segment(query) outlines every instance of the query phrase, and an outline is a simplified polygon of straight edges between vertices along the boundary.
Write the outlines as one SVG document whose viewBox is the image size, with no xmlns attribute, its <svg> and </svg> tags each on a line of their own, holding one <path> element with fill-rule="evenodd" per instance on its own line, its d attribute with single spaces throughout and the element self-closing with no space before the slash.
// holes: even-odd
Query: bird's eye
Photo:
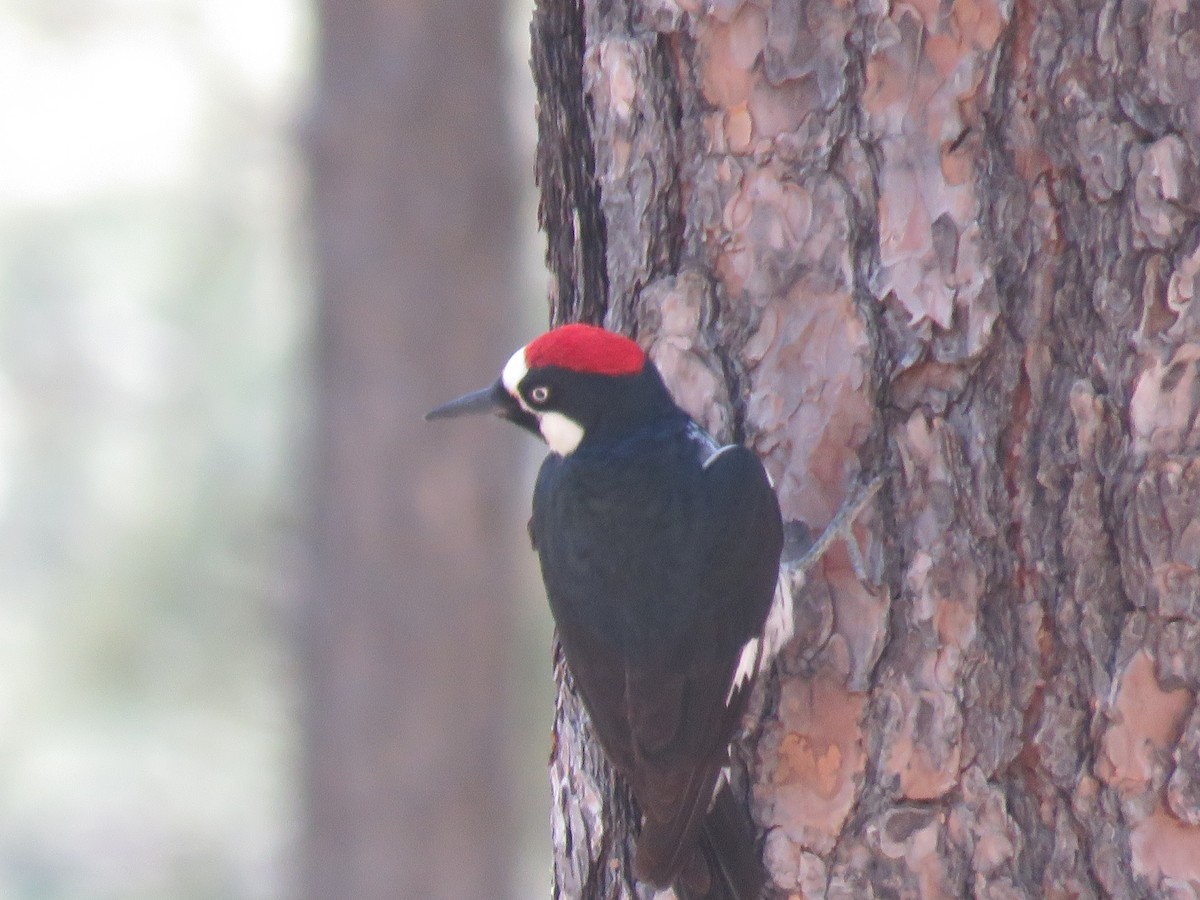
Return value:
<svg viewBox="0 0 1200 900">
<path fill-rule="evenodd" d="M 549 399 L 550 391 L 548 387 L 543 385 L 539 385 L 532 388 L 530 392 L 530 400 L 535 403 L 539 404 L 543 404 Z"/>
</svg>

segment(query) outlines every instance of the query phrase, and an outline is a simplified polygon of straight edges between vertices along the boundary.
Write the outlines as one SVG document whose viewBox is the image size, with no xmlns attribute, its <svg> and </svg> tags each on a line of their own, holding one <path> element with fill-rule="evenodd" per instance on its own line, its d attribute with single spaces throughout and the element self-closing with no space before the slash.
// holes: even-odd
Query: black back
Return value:
<svg viewBox="0 0 1200 900">
<path fill-rule="evenodd" d="M 743 647 L 760 634 L 774 595 L 783 538 L 778 503 L 759 460 L 743 446 L 726 447 L 714 454 L 715 444 L 668 399 L 653 420 L 594 415 L 580 447 L 566 457 L 551 455 L 543 463 L 535 489 L 531 532 L 539 555 L 550 604 L 569 665 L 608 758 L 629 782 L 645 816 L 636 862 L 637 876 L 661 886 L 670 885 L 695 849 L 728 747 L 745 709 L 746 691 L 730 689 Z"/>
</svg>

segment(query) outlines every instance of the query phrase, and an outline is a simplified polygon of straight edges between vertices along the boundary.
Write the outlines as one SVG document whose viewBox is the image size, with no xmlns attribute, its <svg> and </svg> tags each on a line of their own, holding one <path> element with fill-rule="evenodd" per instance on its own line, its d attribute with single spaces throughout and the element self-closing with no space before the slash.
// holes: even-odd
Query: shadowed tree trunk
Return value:
<svg viewBox="0 0 1200 900">
<path fill-rule="evenodd" d="M 539 174 L 557 321 L 583 317 L 635 335 L 659 364 L 682 404 L 722 437 L 747 441 L 768 463 L 787 519 L 821 530 L 861 473 L 884 472 L 887 481 L 853 532 L 866 564 L 857 575 L 845 544 L 835 545 L 797 599 L 797 637 L 760 693 L 764 717 L 741 746 L 752 812 L 765 835 L 765 857 L 777 897 L 972 896 L 1002 897 L 1197 896 L 1200 878 L 1200 416 L 1200 6 L 1180 2 L 1012 3 L 981 0 L 856 5 L 812 0 L 539 0 L 532 49 L 540 99 Z M 634 809 L 587 740 L 584 719 L 567 684 L 559 691 L 553 771 L 557 898 L 640 898 L 627 873 Z"/>
<path fill-rule="evenodd" d="M 502 473 L 516 468 L 515 436 L 488 423 L 436 430 L 421 415 L 455 391 L 494 377 L 491 360 L 504 359 L 517 339 L 510 293 L 514 198 L 505 111 L 502 5 L 441 0 L 327 2 L 320 3 L 320 68 L 310 142 L 318 283 L 316 442 L 312 574 L 303 618 L 307 812 L 302 893 L 312 900 L 456 900 L 507 897 L 514 841 L 505 767 L 505 690 L 510 629 L 511 544 L 498 538 L 512 528 L 512 506 Z"/>
</svg>

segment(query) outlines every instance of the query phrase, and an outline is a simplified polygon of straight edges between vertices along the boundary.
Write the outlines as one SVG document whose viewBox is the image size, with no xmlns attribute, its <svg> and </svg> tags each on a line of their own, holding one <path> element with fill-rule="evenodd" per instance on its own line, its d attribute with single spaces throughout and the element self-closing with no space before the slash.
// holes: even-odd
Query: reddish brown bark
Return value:
<svg viewBox="0 0 1200 900">
<path fill-rule="evenodd" d="M 637 336 L 656 358 L 682 402 L 723 436 L 747 440 L 771 467 L 787 518 L 821 528 L 861 470 L 884 471 L 888 480 L 855 532 L 867 565 L 856 575 L 843 546 L 834 549 L 798 600 L 798 637 L 763 692 L 765 716 L 744 746 L 753 805 L 778 896 L 1144 896 L 1200 892 L 1199 719 L 1200 555 L 1200 324 L 1193 302 L 1200 285 L 1200 8 L 1175 2 L 1009 4 L 987 0 L 852 5 L 794 0 L 541 2 L 534 30 L 534 68 L 545 69 L 544 22 L 560 17 L 578 28 L 580 88 L 543 77 L 543 112 L 565 102 L 591 110 L 587 128 L 567 137 L 542 129 L 542 185 L 557 179 L 547 161 L 585 141 L 594 157 L 607 296 L 578 307 L 593 251 L 552 254 L 560 318 L 582 313 Z M 562 693 L 554 781 L 588 789 L 557 806 L 560 896 L 634 897 L 623 863 L 631 815 L 623 803 L 606 809 L 610 777 L 579 749 L 578 714 Z M 567 217 L 545 214 L 552 241 Z"/>
</svg>

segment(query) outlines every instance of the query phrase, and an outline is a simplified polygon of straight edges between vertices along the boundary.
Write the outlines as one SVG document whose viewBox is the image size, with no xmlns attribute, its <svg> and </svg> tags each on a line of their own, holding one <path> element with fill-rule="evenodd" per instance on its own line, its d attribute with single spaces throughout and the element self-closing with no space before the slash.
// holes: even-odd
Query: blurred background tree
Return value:
<svg viewBox="0 0 1200 900">
<path fill-rule="evenodd" d="M 506 109 L 504 5 L 486 2 L 370 0 L 354 4 L 328 0 L 320 4 L 319 61 L 311 144 L 318 299 L 312 578 L 304 606 L 305 789 L 308 800 L 304 895 L 313 900 L 328 898 L 502 898 L 508 894 L 516 846 L 512 783 L 505 775 L 515 612 L 510 593 L 522 521 L 515 515 L 512 473 L 520 470 L 516 436 L 488 421 L 459 430 L 424 423 L 422 414 L 466 385 L 492 378 L 497 366 L 520 343 L 514 291 L 518 191 Z"/>
<path fill-rule="evenodd" d="M 510 876 L 547 881 L 542 863 L 524 863 L 512 802 L 524 796 L 544 859 L 547 691 L 510 690 L 513 637 L 546 685 L 548 641 L 540 593 L 514 609 L 509 580 L 523 521 L 507 504 L 516 444 L 488 452 L 488 472 L 452 469 L 508 437 L 501 429 L 435 434 L 420 421 L 421 412 L 492 370 L 518 342 L 516 180 L 509 122 L 511 72 L 523 72 L 527 30 L 520 25 L 518 66 L 508 63 L 504 8 L 486 4 L 329 4 L 318 14 L 295 0 L 0 0 L 0 441 L 0 898 L 232 898 L 505 895 Z M 312 315 L 305 148 L 313 161 L 320 313 Z M 308 85 L 314 52 L 321 55 L 315 102 Z M 532 745 L 514 756 L 513 722 Z M 448 893 L 431 892 L 429 871 L 442 874 Z M 467 845 L 461 878 L 445 870 Z M 319 509 L 306 535 L 307 503 Z"/>
</svg>

